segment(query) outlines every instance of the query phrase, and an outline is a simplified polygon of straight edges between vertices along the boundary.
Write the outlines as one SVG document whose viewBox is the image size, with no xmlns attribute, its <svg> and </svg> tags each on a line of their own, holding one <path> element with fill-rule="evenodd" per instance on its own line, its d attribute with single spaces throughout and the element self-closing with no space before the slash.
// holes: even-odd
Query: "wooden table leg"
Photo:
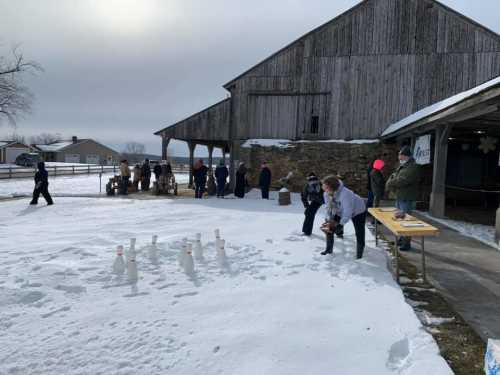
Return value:
<svg viewBox="0 0 500 375">
<path fill-rule="evenodd" d="M 425 248 L 425 237 L 421 237 L 421 242 L 422 260 L 422 265 L 423 281 L 426 282 L 427 282 L 426 271 L 426 267 Z"/>
<path fill-rule="evenodd" d="M 399 249 L 398 242 L 398 238 L 396 235 L 395 240 L 395 251 L 394 249 L 395 257 L 395 265 L 396 271 L 395 269 L 396 275 L 396 280 L 399 285 L 400 281 L 399 264 Z"/>
</svg>

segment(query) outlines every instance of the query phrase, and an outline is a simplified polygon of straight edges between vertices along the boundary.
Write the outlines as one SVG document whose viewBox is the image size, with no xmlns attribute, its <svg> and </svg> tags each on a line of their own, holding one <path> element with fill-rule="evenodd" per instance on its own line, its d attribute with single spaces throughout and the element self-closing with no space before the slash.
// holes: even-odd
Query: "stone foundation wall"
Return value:
<svg viewBox="0 0 500 375">
<path fill-rule="evenodd" d="M 362 196 L 367 197 L 367 171 L 369 164 L 379 157 L 387 163 L 383 173 L 387 177 L 394 171 L 398 164 L 398 148 L 397 144 L 371 143 L 360 144 L 346 143 L 314 142 L 300 143 L 292 142 L 286 147 L 279 147 L 273 146 L 269 147 L 255 146 L 240 148 L 240 161 L 244 161 L 249 169 L 248 180 L 252 187 L 258 186 L 261 161 L 267 161 L 272 172 L 273 179 L 272 188 L 280 188 L 279 178 L 286 176 L 289 172 L 293 172 L 291 187 L 293 192 L 300 192 L 304 186 L 308 173 L 313 172 L 321 178 L 331 174 L 340 176 L 346 185 L 351 189 Z"/>
</svg>

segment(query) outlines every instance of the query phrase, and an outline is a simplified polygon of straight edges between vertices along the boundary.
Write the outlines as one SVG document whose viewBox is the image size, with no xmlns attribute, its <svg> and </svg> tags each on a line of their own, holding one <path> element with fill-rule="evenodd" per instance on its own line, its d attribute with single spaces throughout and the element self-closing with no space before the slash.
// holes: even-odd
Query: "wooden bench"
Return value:
<svg viewBox="0 0 500 375">
<path fill-rule="evenodd" d="M 400 283 L 399 266 L 399 254 L 398 239 L 401 237 L 420 237 L 421 241 L 422 263 L 423 280 L 427 282 L 426 273 L 425 244 L 425 237 L 435 237 L 440 235 L 439 229 L 438 229 L 429 224 L 410 215 L 406 215 L 404 219 L 396 219 L 394 216 L 398 209 L 394 208 L 369 208 L 368 212 L 375 218 L 375 232 L 376 246 L 378 246 L 378 222 L 382 223 L 395 237 L 395 249 L 393 254 L 395 258 L 395 277 L 397 282 Z"/>
</svg>

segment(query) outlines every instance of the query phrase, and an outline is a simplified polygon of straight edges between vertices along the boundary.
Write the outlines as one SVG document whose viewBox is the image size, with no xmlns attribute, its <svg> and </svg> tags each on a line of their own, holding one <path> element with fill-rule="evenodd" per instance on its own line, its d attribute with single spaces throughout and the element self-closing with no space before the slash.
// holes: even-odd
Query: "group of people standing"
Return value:
<svg viewBox="0 0 500 375">
<path fill-rule="evenodd" d="M 379 207 L 381 201 L 384 197 L 386 190 L 394 193 L 396 197 L 396 208 L 403 213 L 407 214 L 414 210 L 419 191 L 420 173 L 419 168 L 412 156 L 411 148 L 405 145 L 398 154 L 400 165 L 386 182 L 383 172 L 386 163 L 380 159 L 375 160 L 368 169 L 368 200 L 366 201 L 345 186 L 337 176 L 328 176 L 321 180 L 313 173 L 309 174 L 306 184 L 301 195 L 305 210 L 305 216 L 302 231 L 305 236 L 311 236 L 314 225 L 315 216 L 321 205 L 326 204 L 326 218 L 320 229 L 326 234 L 326 248 L 322 255 L 333 254 L 334 236 L 342 238 L 344 225 L 352 221 L 355 231 L 357 247 L 356 258 L 360 260 L 363 256 L 365 245 L 365 226 L 368 207 Z M 401 251 L 409 251 L 411 247 L 411 238 L 402 238 L 398 244 Z"/>
<path fill-rule="evenodd" d="M 224 198 L 226 192 L 227 182 L 229 175 L 229 170 L 225 164 L 224 160 L 220 160 L 214 172 L 205 165 L 201 158 L 193 165 L 193 179 L 196 199 L 202 199 L 205 191 L 211 196 L 215 195 L 219 198 Z M 248 170 L 245 163 L 240 163 L 236 173 L 234 192 L 235 197 L 242 199 L 245 195 L 248 186 L 247 177 Z M 261 190 L 263 199 L 269 199 L 269 194 L 272 177 L 271 171 L 266 162 L 262 162 L 259 180 L 259 186 Z"/>
<path fill-rule="evenodd" d="M 140 190 L 147 191 L 150 189 L 151 177 L 151 168 L 149 159 L 145 159 L 144 164 L 135 164 L 133 171 L 133 178 L 132 183 L 136 190 Z M 129 186 L 130 179 L 132 175 L 128 161 L 125 159 L 120 162 L 121 188 L 120 193 L 123 195 L 127 195 Z"/>
</svg>

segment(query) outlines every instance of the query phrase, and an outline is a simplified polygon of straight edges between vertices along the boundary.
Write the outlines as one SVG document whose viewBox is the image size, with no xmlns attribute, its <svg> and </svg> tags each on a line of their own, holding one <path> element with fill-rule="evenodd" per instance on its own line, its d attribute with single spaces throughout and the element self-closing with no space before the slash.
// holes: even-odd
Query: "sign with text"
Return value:
<svg viewBox="0 0 500 375">
<path fill-rule="evenodd" d="M 417 164 L 422 165 L 426 165 L 431 163 L 431 135 L 420 136 L 416 141 L 414 151 L 414 157 Z"/>
</svg>

